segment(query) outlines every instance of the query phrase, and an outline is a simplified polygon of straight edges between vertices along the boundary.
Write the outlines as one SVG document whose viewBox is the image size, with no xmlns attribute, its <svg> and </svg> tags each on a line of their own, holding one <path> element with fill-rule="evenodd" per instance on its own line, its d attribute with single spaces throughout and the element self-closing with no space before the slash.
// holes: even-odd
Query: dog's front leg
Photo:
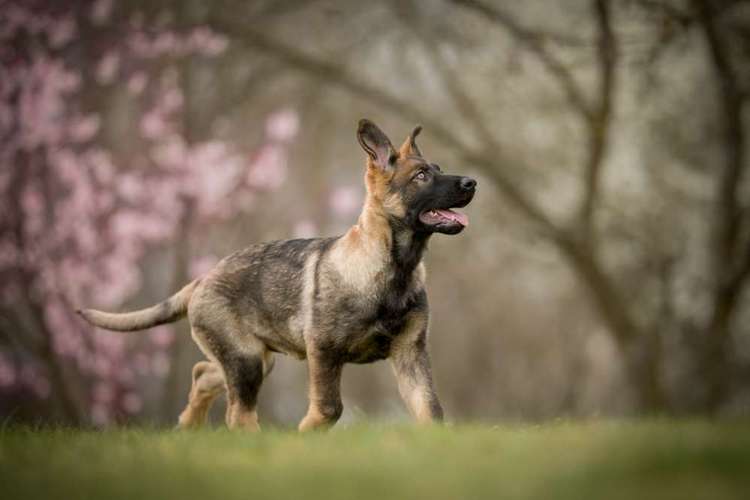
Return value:
<svg viewBox="0 0 750 500">
<path fill-rule="evenodd" d="M 337 422 L 343 410 L 340 393 L 340 383 L 342 368 L 342 363 L 329 353 L 313 349 L 308 349 L 309 387 L 309 405 L 308 412 L 299 425 L 299 431 L 305 431 L 323 427 L 330 427 Z"/>
<path fill-rule="evenodd" d="M 393 345 L 390 358 L 397 381 L 400 394 L 411 413 L 419 423 L 441 422 L 443 418 L 443 411 L 433 384 L 429 355 L 426 348 L 426 339 L 427 333 L 426 324 L 414 332 L 406 332 L 402 339 Z"/>
</svg>

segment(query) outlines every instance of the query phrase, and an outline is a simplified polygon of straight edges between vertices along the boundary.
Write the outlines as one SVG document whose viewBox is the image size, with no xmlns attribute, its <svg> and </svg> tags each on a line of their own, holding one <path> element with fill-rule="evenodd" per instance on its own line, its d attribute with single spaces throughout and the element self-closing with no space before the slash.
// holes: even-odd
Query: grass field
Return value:
<svg viewBox="0 0 750 500">
<path fill-rule="evenodd" d="M 0 431 L 0 499 L 120 499 L 139 500 L 177 498 L 234 499 L 282 498 L 329 499 L 472 499 L 476 498 L 565 499 L 750 499 L 750 424 L 658 421 L 558 423 L 537 426 L 463 426 L 426 428 L 376 425 L 336 429 L 330 432 L 301 435 L 287 431 L 270 431 L 258 435 L 238 434 L 223 430 L 192 432 L 170 432 L 132 429 L 101 432 L 84 432 L 7 428 Z"/>
</svg>

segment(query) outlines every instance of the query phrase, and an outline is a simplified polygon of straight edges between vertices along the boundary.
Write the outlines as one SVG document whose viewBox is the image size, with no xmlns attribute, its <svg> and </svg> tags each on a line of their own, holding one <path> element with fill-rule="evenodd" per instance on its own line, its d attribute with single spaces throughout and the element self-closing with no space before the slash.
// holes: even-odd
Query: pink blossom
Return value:
<svg viewBox="0 0 750 500">
<path fill-rule="evenodd" d="M 95 77 L 98 82 L 103 85 L 112 83 L 114 80 L 118 72 L 120 64 L 120 55 L 115 52 L 107 52 L 100 60 L 95 71 Z"/>
<path fill-rule="evenodd" d="M 153 357 L 152 362 L 152 369 L 154 374 L 158 376 L 163 376 L 168 373 L 171 362 L 169 357 L 165 354 L 161 352 L 157 352 Z"/>
<path fill-rule="evenodd" d="M 126 338 L 125 336 L 108 331 L 98 330 L 93 336 L 93 340 L 95 347 L 100 353 L 103 356 L 113 357 L 121 353 L 126 343 Z"/>
<path fill-rule="evenodd" d="M 142 399 L 136 393 L 130 392 L 123 397 L 122 405 L 125 411 L 131 414 L 134 414 L 138 412 L 142 409 Z"/>
<path fill-rule="evenodd" d="M 60 125 L 64 116 L 66 95 L 76 89 L 80 82 L 80 77 L 64 68 L 60 62 L 41 56 L 32 63 L 20 89 L 19 108 L 20 141 L 23 149 L 30 151 L 45 144 L 52 145 L 57 144 L 63 135 Z"/>
<path fill-rule="evenodd" d="M 15 245 L 8 241 L 0 240 L 0 269 L 11 267 L 18 264 L 20 259 L 21 255 L 19 251 Z"/>
<path fill-rule="evenodd" d="M 54 167 L 55 173 L 61 180 L 70 185 L 73 185 L 80 181 L 81 173 L 80 164 L 77 157 L 70 148 L 63 147 L 48 151 L 47 155 L 49 163 Z"/>
<path fill-rule="evenodd" d="M 58 325 L 52 337 L 52 342 L 53 350 L 58 354 L 62 356 L 71 356 L 77 353 L 83 346 L 83 341 L 78 332 L 69 328 L 70 321 L 69 320 L 70 311 L 58 300 L 48 300 L 44 307 L 44 318 L 46 323 L 52 325 Z"/>
<path fill-rule="evenodd" d="M 92 388 L 91 418 L 101 426 L 111 421 L 119 410 L 139 412 L 143 402 L 132 391 L 136 373 L 162 376 L 171 368 L 167 348 L 175 338 L 168 326 L 155 330 L 150 345 L 131 341 L 129 337 L 88 328 L 71 310 L 78 305 L 116 310 L 143 285 L 141 259 L 157 245 L 170 244 L 188 198 L 197 206 L 197 221 L 204 222 L 204 217 L 228 217 L 252 208 L 258 190 L 278 188 L 285 178 L 288 144 L 299 126 L 296 112 L 286 109 L 268 116 L 263 143 L 248 163 L 248 155 L 228 142 L 207 138 L 187 144 L 179 128 L 185 101 L 178 73 L 169 59 L 195 54 L 214 56 L 226 50 L 229 39 L 204 27 L 185 34 L 152 30 L 141 14 L 121 27 L 127 31 L 123 37 L 105 37 L 107 50 L 95 63 L 94 79 L 98 84 L 112 84 L 121 76 L 143 110 L 136 122 L 149 147 L 116 156 L 94 143 L 104 123 L 98 114 L 86 114 L 81 105 L 89 82 L 71 67 L 79 61 L 60 57 L 55 49 L 70 43 L 78 33 L 75 18 L 35 4 L 33 12 L 18 0 L 9 4 L 0 17 L 0 38 L 19 36 L 36 40 L 35 44 L 2 43 L 14 47 L 13 65 L 0 80 L 0 133 L 8 139 L 0 146 L 0 200 L 7 198 L 13 166 L 20 155 L 32 172 L 18 192 L 24 225 L 23 252 L 4 234 L 0 234 L 0 268 L 4 271 L 22 264 L 33 272 L 29 283 L 0 282 L 0 297 L 12 306 L 21 294 L 42 305 L 39 331 L 51 343 L 53 354 L 75 363 Z M 41 364 L 27 363 L 17 367 L 10 358 L 0 358 L 0 385 L 13 384 L 47 398 L 52 389 Z M 102 25 L 112 20 L 113 0 L 94 0 L 88 13 L 93 24 Z M 209 256 L 190 262 L 190 272 L 204 274 L 217 260 Z M 167 60 L 162 67 L 145 60 L 157 55 Z"/>
<path fill-rule="evenodd" d="M 171 134 L 157 143 L 151 150 L 151 156 L 156 163 L 163 167 L 170 169 L 178 169 L 186 166 L 188 162 L 188 152 L 183 137 L 177 134 Z"/>
<path fill-rule="evenodd" d="M 96 0 L 91 8 L 91 12 L 90 16 L 91 20 L 94 25 L 102 25 L 107 22 L 111 15 L 113 6 L 113 0 Z"/>
<path fill-rule="evenodd" d="M 144 217 L 139 221 L 139 229 L 141 237 L 148 241 L 155 242 L 162 241 L 169 238 L 173 233 L 173 221 L 154 216 Z"/>
<path fill-rule="evenodd" d="M 156 36 L 152 43 L 152 56 L 157 56 L 169 53 L 176 49 L 178 47 L 179 41 L 176 35 L 171 32 L 164 32 Z"/>
<path fill-rule="evenodd" d="M 213 32 L 210 28 L 204 27 L 199 27 L 194 29 L 189 38 L 189 45 L 194 51 L 210 57 L 219 55 L 225 51 L 228 46 L 228 40 L 226 36 Z"/>
<path fill-rule="evenodd" d="M 251 165 L 248 172 L 246 181 L 250 187 L 261 189 L 277 189 L 282 184 L 286 177 L 287 172 L 286 161 L 286 151 L 279 146 L 269 143 L 262 147 L 251 160 Z"/>
<path fill-rule="evenodd" d="M 18 378 L 15 365 L 11 359 L 0 351 L 0 389 L 14 386 L 16 383 Z"/>
<path fill-rule="evenodd" d="M 142 117 L 140 124 L 140 129 L 144 138 L 154 140 L 158 139 L 160 136 L 164 135 L 168 128 L 165 119 L 160 110 L 155 110 L 149 112 Z"/>
<path fill-rule="evenodd" d="M 217 207 L 222 205 L 221 200 L 229 194 L 240 182 L 240 178 L 244 165 L 243 159 L 229 150 L 227 144 L 217 141 L 208 141 L 194 146 L 190 154 L 189 167 L 194 176 L 193 181 L 187 188 L 198 200 L 199 208 L 203 214 L 214 213 Z"/>
<path fill-rule="evenodd" d="M 115 262 L 113 261 L 105 266 L 105 274 L 107 281 L 101 283 L 97 288 L 97 293 L 94 299 L 97 305 L 103 307 L 111 307 L 122 302 L 136 291 L 142 282 L 139 273 L 125 262 Z"/>
<path fill-rule="evenodd" d="M 363 197 L 360 189 L 353 186 L 335 187 L 329 198 L 329 206 L 335 215 L 342 218 L 348 217 L 359 212 L 363 202 Z"/>
<path fill-rule="evenodd" d="M 148 82 L 148 78 L 144 72 L 137 72 L 130 77 L 127 85 L 128 91 L 135 95 L 141 94 L 145 88 Z"/>
<path fill-rule="evenodd" d="M 58 80 L 56 85 L 60 91 L 65 94 L 68 94 L 78 90 L 81 84 L 81 75 L 68 70 L 59 70 L 56 76 Z"/>
<path fill-rule="evenodd" d="M 93 255 L 98 247 L 99 241 L 98 234 L 91 223 L 79 223 L 73 236 L 83 255 Z"/>
<path fill-rule="evenodd" d="M 66 16 L 61 19 L 53 21 L 50 26 L 48 32 L 50 44 L 54 48 L 60 48 L 71 40 L 75 34 L 76 30 L 76 23 L 72 16 Z"/>
<path fill-rule="evenodd" d="M 173 86 L 168 88 L 162 97 L 160 103 L 164 113 L 174 113 L 180 109 L 184 101 L 184 97 L 180 87 Z"/>
<path fill-rule="evenodd" d="M 40 190 L 39 186 L 35 186 L 32 184 L 28 184 L 21 194 L 21 204 L 27 216 L 33 216 L 40 215 L 43 213 L 45 205 L 45 200 Z"/>
<path fill-rule="evenodd" d="M 129 366 L 125 366 L 120 368 L 115 375 L 116 380 L 121 384 L 128 385 L 132 385 L 135 380 L 135 374 L 133 369 Z"/>
<path fill-rule="evenodd" d="M 134 55 L 140 57 L 147 57 L 151 55 L 151 43 L 148 37 L 142 31 L 134 31 L 127 39 L 127 45 Z"/>
<path fill-rule="evenodd" d="M 160 348 L 165 348 L 170 346 L 174 341 L 174 332 L 171 326 L 163 325 L 152 329 L 150 336 L 152 343 L 156 346 Z"/>
<path fill-rule="evenodd" d="M 54 352 L 60 356 L 64 356 L 75 357 L 83 353 L 85 349 L 83 341 L 78 332 L 72 331 L 64 325 L 70 325 L 68 318 L 56 318 L 45 315 L 45 320 L 50 322 L 51 325 L 57 325 L 58 329 L 53 333 L 52 340 L 53 348 Z M 51 321 L 55 321 L 53 324 Z"/>
<path fill-rule="evenodd" d="M 118 182 L 116 188 L 119 195 L 126 201 L 133 204 L 137 204 L 143 197 L 144 193 L 143 183 L 141 179 L 134 174 L 130 173 L 126 173 L 119 176 Z M 134 224 L 128 224 L 133 222 L 132 215 L 125 212 L 120 212 L 114 215 L 115 218 L 128 217 L 132 218 L 123 222 L 127 225 L 124 229 L 121 234 L 132 234 L 132 231 L 127 231 L 133 227 L 137 227 L 137 222 Z"/>
<path fill-rule="evenodd" d="M 98 148 L 89 150 L 85 158 L 87 163 L 90 164 L 98 181 L 105 186 L 109 185 L 114 181 L 116 173 L 116 168 L 112 160 L 111 154 L 107 151 Z M 106 193 L 111 196 L 111 191 Z"/>
<path fill-rule="evenodd" d="M 115 387 L 114 389 L 113 385 L 105 381 L 99 381 L 94 387 L 92 394 L 92 399 L 97 402 L 106 404 L 114 401 L 116 394 Z"/>
<path fill-rule="evenodd" d="M 88 141 L 99 131 L 100 121 L 98 114 L 92 113 L 85 116 L 80 116 L 73 120 L 68 130 L 69 135 L 72 141 L 79 143 Z"/>
<path fill-rule="evenodd" d="M 101 355 L 95 356 L 93 369 L 95 374 L 104 379 L 105 379 L 111 375 L 111 371 L 110 362 L 107 358 Z"/>
<path fill-rule="evenodd" d="M 266 125 L 266 132 L 269 139 L 282 142 L 287 142 L 294 138 L 298 133 L 300 120 L 298 114 L 293 110 L 289 109 L 285 109 L 271 114 L 267 120 Z"/>
<path fill-rule="evenodd" d="M 137 372 L 142 375 L 146 375 L 150 372 L 151 366 L 150 360 L 148 356 L 144 353 L 137 353 L 134 358 L 134 366 Z"/>
<path fill-rule="evenodd" d="M 192 259 L 190 263 L 190 274 L 193 278 L 197 278 L 206 275 L 209 271 L 215 267 L 218 262 L 218 258 L 213 255 L 207 255 Z"/>
<path fill-rule="evenodd" d="M 26 364 L 21 367 L 19 379 L 22 384 L 30 389 L 37 398 L 46 399 L 51 394 L 51 386 L 47 378 L 41 371 L 37 365 L 31 364 Z"/>
</svg>

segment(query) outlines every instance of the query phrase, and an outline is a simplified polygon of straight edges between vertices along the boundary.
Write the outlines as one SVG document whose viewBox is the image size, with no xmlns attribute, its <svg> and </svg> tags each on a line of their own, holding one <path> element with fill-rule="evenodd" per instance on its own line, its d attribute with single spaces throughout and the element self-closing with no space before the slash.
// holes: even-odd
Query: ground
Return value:
<svg viewBox="0 0 750 500">
<path fill-rule="evenodd" d="M 730 499 L 750 498 L 750 422 L 713 423 L 689 421 L 657 420 L 621 422 L 606 421 L 553 423 L 536 426 L 523 425 L 426 427 L 377 425 L 336 428 L 329 432 L 301 435 L 288 431 L 272 431 L 254 435 L 218 430 L 187 432 L 133 429 L 100 431 L 40 430 L 7 427 L 0 430 L 0 496 L 5 499 L 89 498 L 142 500 L 176 498 L 311 499 L 465 499 L 488 498 L 531 499 Z"/>
</svg>

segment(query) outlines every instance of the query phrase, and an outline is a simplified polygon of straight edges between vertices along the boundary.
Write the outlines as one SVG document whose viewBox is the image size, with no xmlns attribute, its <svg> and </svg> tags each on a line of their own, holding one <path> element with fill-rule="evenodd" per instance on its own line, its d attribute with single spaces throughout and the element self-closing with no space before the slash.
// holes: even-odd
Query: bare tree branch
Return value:
<svg viewBox="0 0 750 500">
<path fill-rule="evenodd" d="M 569 69 L 558 60 L 539 37 L 535 36 L 533 32 L 519 24 L 510 16 L 496 7 L 488 5 L 477 0 L 452 0 L 456 3 L 476 11 L 492 22 L 501 26 L 535 56 L 556 79 L 567 97 L 573 111 L 579 115 L 583 122 L 587 135 L 588 148 L 584 168 L 584 192 L 579 211 L 579 219 L 582 241 L 593 242 L 592 219 L 599 191 L 599 180 L 608 141 L 608 135 L 615 81 L 615 71 L 617 55 L 617 46 L 612 27 L 610 3 L 604 0 L 592 0 L 592 8 L 598 31 L 596 46 L 599 81 L 596 103 L 590 105 Z"/>
<path fill-rule="evenodd" d="M 478 135 L 482 143 L 488 145 L 484 148 L 488 150 L 500 150 L 497 140 L 488 127 L 478 107 L 459 82 L 459 76 L 451 69 L 439 50 L 440 45 L 432 40 L 428 31 L 428 27 L 423 24 L 420 17 L 415 11 L 414 2 L 402 2 L 400 12 L 405 12 L 411 27 L 410 33 L 414 33 L 419 40 L 449 95 L 462 115 L 468 119 Z"/>
<path fill-rule="evenodd" d="M 566 66 L 546 48 L 544 40 L 535 33 L 517 23 L 511 16 L 494 6 L 490 6 L 480 1 L 474 0 L 452 0 L 457 4 L 470 9 L 482 15 L 488 20 L 502 27 L 509 33 L 526 49 L 534 55 L 543 65 L 559 82 L 572 108 L 586 119 L 591 117 L 591 109 L 572 74 Z"/>
<path fill-rule="evenodd" d="M 616 41 L 612 30 L 610 6 L 608 0 L 592 0 L 593 8 L 598 27 L 597 62 L 599 73 L 598 101 L 595 109 L 590 115 L 588 121 L 588 155 L 584 172 L 584 195 L 580 210 L 581 225 L 587 239 L 592 239 L 592 218 L 599 191 L 599 181 L 607 146 L 611 117 L 613 89 L 615 85 L 615 69 L 617 54 Z"/>
<path fill-rule="evenodd" d="M 502 24 L 509 28 L 526 40 L 541 44 L 548 43 L 552 43 L 558 46 L 574 48 L 586 48 L 592 45 L 591 41 L 583 37 L 573 36 L 569 34 L 538 30 L 519 25 L 511 16 L 497 8 L 475 0 L 453 0 L 454 3 L 464 6 L 483 14 L 486 17 L 493 18 L 495 22 Z"/>
</svg>

